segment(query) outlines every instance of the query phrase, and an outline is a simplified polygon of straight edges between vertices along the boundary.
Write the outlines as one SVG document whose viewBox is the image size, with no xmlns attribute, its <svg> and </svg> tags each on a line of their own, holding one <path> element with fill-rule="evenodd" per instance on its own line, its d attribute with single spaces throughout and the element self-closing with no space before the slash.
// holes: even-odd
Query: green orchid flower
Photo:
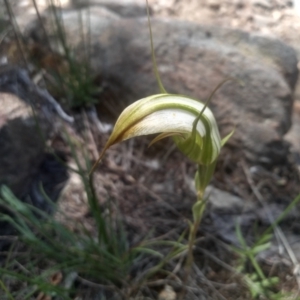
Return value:
<svg viewBox="0 0 300 300">
<path fill-rule="evenodd" d="M 210 109 L 200 102 L 180 95 L 162 94 L 158 94 L 136 101 L 125 109 L 118 118 L 113 131 L 105 146 L 104 151 L 112 145 L 130 138 L 145 135 L 161 133 L 153 140 L 151 144 L 165 137 L 173 136 L 176 144 L 183 153 L 193 161 L 199 164 L 210 164 L 218 157 L 221 147 L 221 140 L 216 121 Z"/>
<path fill-rule="evenodd" d="M 159 94 L 150 96 L 137 101 L 130 105 L 121 113 L 109 138 L 96 164 L 101 160 L 106 150 L 111 146 L 122 141 L 139 136 L 154 134 L 160 134 L 149 144 L 151 145 L 161 139 L 172 136 L 175 143 L 181 152 L 191 160 L 199 165 L 208 166 L 214 164 L 220 152 L 222 146 L 229 139 L 230 135 L 221 140 L 216 120 L 210 109 L 204 104 L 194 99 L 185 96 L 168 94 Z"/>
</svg>

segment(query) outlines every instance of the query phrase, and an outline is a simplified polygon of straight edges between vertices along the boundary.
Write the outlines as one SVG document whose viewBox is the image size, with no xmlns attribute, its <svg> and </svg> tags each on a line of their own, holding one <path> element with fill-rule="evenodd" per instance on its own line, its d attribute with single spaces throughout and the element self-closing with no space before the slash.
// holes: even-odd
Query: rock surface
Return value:
<svg viewBox="0 0 300 300">
<path fill-rule="evenodd" d="M 30 185 L 34 177 L 39 173 L 39 169 L 45 157 L 45 143 L 50 136 L 55 130 L 58 123 L 57 112 L 63 113 L 68 118 L 52 97 L 45 91 L 36 86 L 29 78 L 27 74 L 24 70 L 15 67 L 7 66 L 0 67 L 0 167 L 0 185 L 4 184 L 11 188 L 17 197 L 25 197 L 30 191 Z"/>
<path fill-rule="evenodd" d="M 54 201 L 58 198 L 59 193 L 63 186 L 62 183 L 67 180 L 67 173 L 65 167 L 60 163 L 56 159 L 53 155 L 45 152 L 45 141 L 49 138 L 55 127 L 50 123 L 54 121 L 53 117 L 55 109 L 52 104 L 47 102 L 47 93 L 34 85 L 27 76 L 25 71 L 17 68 L 5 67 L 1 67 L 0 72 L 0 187 L 4 184 L 10 188 L 16 197 L 45 211 L 50 209 L 49 205 L 41 189 L 41 185 L 48 197 Z M 15 233 L 14 229 L 8 223 L 0 222 L 0 235 L 10 235 Z M 10 241 L 0 241 L 0 252 L 10 245 Z M 5 210 L 0 205 L 0 211 L 2 214 Z"/>
<path fill-rule="evenodd" d="M 286 134 L 285 139 L 287 141 L 291 144 L 291 147 L 292 151 L 293 151 L 299 155 L 299 159 L 300 157 L 300 103 L 298 100 L 294 105 L 294 109 L 293 113 L 292 118 L 293 125 L 289 132 Z M 298 162 L 299 166 L 300 164 L 300 159 Z"/>
<path fill-rule="evenodd" d="M 34 120 L 30 106 L 13 94 L 0 93 L 0 179 L 0 184 L 6 184 L 13 190 L 17 197 L 25 196 L 29 191 L 29 187 L 33 177 L 36 173 L 38 167 L 43 159 L 44 147 L 44 142 L 40 137 L 38 133 L 35 120 Z"/>
</svg>

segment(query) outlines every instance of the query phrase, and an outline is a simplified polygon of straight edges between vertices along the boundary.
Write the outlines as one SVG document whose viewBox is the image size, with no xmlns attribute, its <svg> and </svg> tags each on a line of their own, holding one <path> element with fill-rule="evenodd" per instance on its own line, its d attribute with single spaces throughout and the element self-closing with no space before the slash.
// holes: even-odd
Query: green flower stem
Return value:
<svg viewBox="0 0 300 300">
<path fill-rule="evenodd" d="M 190 222 L 190 228 L 188 240 L 188 247 L 187 258 L 185 268 L 186 275 L 184 280 L 184 284 L 186 284 L 190 275 L 191 270 L 194 259 L 193 252 L 193 247 L 195 242 L 197 231 L 201 222 L 203 214 L 206 204 L 204 200 L 204 190 L 206 189 L 200 189 L 198 190 L 197 191 L 197 200 L 195 204 L 194 204 L 192 208 L 193 216 L 193 223 Z M 179 299 L 181 300 L 185 299 L 185 295 L 186 291 L 184 289 L 180 295 L 179 294 Z M 197 180 L 200 177 L 196 175 L 195 180 L 196 178 L 196 187 L 202 186 L 198 182 L 197 184 Z"/>
<path fill-rule="evenodd" d="M 212 176 L 215 167 L 215 163 L 208 166 L 198 165 L 198 170 L 195 177 L 195 184 L 197 191 L 197 199 L 196 203 L 192 206 L 193 218 L 193 223 L 190 224 L 190 230 L 188 242 L 188 253 L 186 265 L 187 271 L 189 273 L 194 259 L 193 254 L 193 247 L 195 242 L 197 231 L 201 222 L 206 205 L 206 202 L 204 198 L 204 193 L 207 186 Z M 202 171 L 205 170 L 205 172 Z"/>
<path fill-rule="evenodd" d="M 194 259 L 193 254 L 193 246 L 195 241 L 197 230 L 200 224 L 201 220 L 201 218 L 198 218 L 196 221 L 195 219 L 193 224 L 190 224 L 190 229 L 188 245 L 188 253 L 187 260 L 186 264 L 187 272 L 190 273 L 191 266 L 193 262 Z"/>
<path fill-rule="evenodd" d="M 198 199 L 194 206 L 193 207 L 193 214 L 197 216 L 192 224 L 190 224 L 190 231 L 188 243 L 188 250 L 187 265 L 187 269 L 190 270 L 193 260 L 194 260 L 193 255 L 193 246 L 195 242 L 197 231 L 201 222 L 203 213 L 205 209 L 205 203 L 202 198 L 198 198 Z M 194 210 L 200 211 L 202 213 L 194 213 Z"/>
</svg>

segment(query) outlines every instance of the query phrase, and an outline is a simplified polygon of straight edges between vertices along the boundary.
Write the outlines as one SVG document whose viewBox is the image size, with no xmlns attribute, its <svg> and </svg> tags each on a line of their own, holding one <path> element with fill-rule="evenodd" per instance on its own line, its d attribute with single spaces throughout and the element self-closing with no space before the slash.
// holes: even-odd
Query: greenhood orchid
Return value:
<svg viewBox="0 0 300 300">
<path fill-rule="evenodd" d="M 165 137 L 173 136 L 173 140 L 182 153 L 199 165 L 207 166 L 213 164 L 216 160 L 220 152 L 222 146 L 229 137 L 228 136 L 221 140 L 217 124 L 213 114 L 207 105 L 186 96 L 167 94 L 157 94 L 139 100 L 128 106 L 121 114 L 116 123 L 112 133 L 103 150 L 98 161 L 101 160 L 106 150 L 111 146 L 122 141 L 139 136 L 153 134 L 159 134 L 151 143 L 150 145 Z"/>
<path fill-rule="evenodd" d="M 212 177 L 214 172 L 217 159 L 220 153 L 221 148 L 234 132 L 232 132 L 223 139 L 221 139 L 216 120 L 212 112 L 208 107 L 208 104 L 215 92 L 227 81 L 233 79 L 227 78 L 216 87 L 205 104 L 186 96 L 170 94 L 166 92 L 160 78 L 155 58 L 150 19 L 148 9 L 148 17 L 152 59 L 154 72 L 161 94 L 152 95 L 137 101 L 130 105 L 121 113 L 109 138 L 99 158 L 91 170 L 90 175 L 91 175 L 109 147 L 115 144 L 134 137 L 153 134 L 158 134 L 150 144 L 150 145 L 166 137 L 172 137 L 179 150 L 192 161 L 196 163 L 198 168 L 195 177 L 195 185 L 197 193 L 197 200 L 192 208 L 193 218 L 193 223 L 189 222 L 190 227 L 187 266 L 190 266 L 193 259 L 192 250 L 196 235 L 197 229 L 201 221 L 206 204 L 204 197 L 204 192 Z"/>
</svg>

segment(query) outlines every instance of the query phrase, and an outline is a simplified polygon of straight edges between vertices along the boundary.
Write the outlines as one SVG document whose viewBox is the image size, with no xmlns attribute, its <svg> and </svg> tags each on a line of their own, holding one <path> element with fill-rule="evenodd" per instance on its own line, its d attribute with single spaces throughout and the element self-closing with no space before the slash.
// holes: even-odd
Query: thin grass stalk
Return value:
<svg viewBox="0 0 300 300">
<path fill-rule="evenodd" d="M 85 60 L 87 59 L 87 55 L 86 42 L 84 31 L 83 19 L 83 15 L 82 10 L 79 10 L 78 13 L 78 19 L 80 30 L 81 39 L 81 43 L 83 44 Z"/>
<path fill-rule="evenodd" d="M 38 285 L 39 287 L 43 286 L 45 288 L 50 291 L 60 292 L 61 291 L 65 292 L 64 288 L 57 286 L 52 285 L 51 283 L 47 283 L 41 275 L 34 278 L 33 279 L 26 275 L 21 275 L 23 274 L 18 273 L 1 268 L 0 269 L 0 274 L 3 275 L 7 275 L 13 277 L 15 277 L 24 282 L 30 283 L 34 285 Z M 38 283 L 42 283 L 42 285 L 41 285 Z M 42 278 L 43 280 L 40 279 Z"/>
<path fill-rule="evenodd" d="M 26 58 L 25 52 L 22 45 L 22 41 L 21 40 L 23 39 L 17 23 L 15 19 L 15 17 L 10 4 L 9 1 L 10 0 L 4 0 L 7 12 L 9 16 L 10 21 L 13 27 L 13 29 L 18 48 L 24 63 L 27 70 L 29 70 L 29 66 L 28 62 Z"/>
<path fill-rule="evenodd" d="M 54 253 L 60 253 L 60 256 L 66 253 L 73 253 L 75 252 L 77 257 L 80 257 L 80 253 L 84 253 L 82 254 L 85 255 L 85 253 L 79 249 L 75 247 L 70 247 L 70 245 L 76 245 L 76 241 L 75 236 L 69 235 L 67 233 L 63 244 L 59 243 L 49 236 L 49 233 L 47 229 L 48 223 L 45 228 L 45 226 L 41 226 L 40 221 L 33 216 L 35 215 L 23 215 L 17 212 L 18 213 L 14 213 L 18 216 L 18 219 L 21 224 L 18 224 L 13 221 L 11 221 L 14 225 L 25 237 L 26 242 L 33 245 L 33 247 L 37 247 L 45 253 L 47 253 L 52 257 Z M 21 222 L 22 219 L 24 219 L 36 229 L 38 233 L 43 237 L 43 241 L 37 238 L 26 240 L 26 236 L 36 237 L 35 235 L 24 222 Z M 57 229 L 57 232 L 62 233 L 64 232 L 64 228 L 61 226 L 53 226 L 56 224 L 55 222 L 50 225 Z"/>
<path fill-rule="evenodd" d="M 85 55 L 85 69 L 86 73 L 84 77 L 89 75 L 88 74 L 90 73 L 91 69 L 91 47 L 92 43 L 91 36 L 91 24 L 90 5 L 90 0 L 85 0 L 87 1 L 86 18 L 86 23 L 85 25 L 87 29 L 87 33 L 85 37 L 84 33 L 84 29 L 83 31 L 84 26 L 83 21 L 81 25 L 82 27 L 82 34 L 84 38 L 83 41 L 84 41 Z M 81 18 L 82 20 L 82 16 L 81 14 Z M 85 79 L 86 78 L 82 79 L 85 80 Z"/>
<path fill-rule="evenodd" d="M 88 198 L 88 202 L 93 214 L 97 225 L 98 235 L 99 242 L 103 241 L 107 246 L 110 242 L 108 236 L 107 228 L 108 224 L 106 224 L 105 220 L 103 217 L 100 206 L 99 205 L 94 186 L 94 184 L 92 176 L 88 176 L 86 172 L 82 172 L 81 177 L 87 193 Z"/>
<path fill-rule="evenodd" d="M 51 45 L 48 34 L 44 25 L 44 22 L 43 21 L 39 10 L 38 7 L 36 0 L 32 0 L 37 17 L 45 37 L 47 45 L 50 51 L 52 51 L 51 46 Z"/>
<path fill-rule="evenodd" d="M 59 13 L 58 13 L 56 5 L 53 0 L 50 0 L 51 6 L 52 15 L 54 16 L 54 20 L 56 28 L 56 32 L 63 47 L 66 57 L 68 58 L 70 57 L 70 53 L 69 48 L 66 42 L 65 30 L 64 27 L 63 18 L 61 17 L 59 17 Z M 59 2 L 60 4 L 60 1 Z"/>
<path fill-rule="evenodd" d="M 190 274 L 191 266 L 194 260 L 193 253 L 193 248 L 196 238 L 197 232 L 203 216 L 206 206 L 206 201 L 204 198 L 205 189 L 209 183 L 212 176 L 215 168 L 216 162 L 213 162 L 211 165 L 207 166 L 198 165 L 198 170 L 195 177 L 195 183 L 197 194 L 197 198 L 196 203 L 192 206 L 193 216 L 193 223 L 190 224 L 190 231 L 188 243 L 188 254 L 186 264 L 186 268 L 187 274 Z"/>
<path fill-rule="evenodd" d="M 257 273 L 261 280 L 265 280 L 267 279 L 258 263 L 253 254 L 254 253 L 249 253 L 248 257 L 250 261 L 256 272 Z"/>
<path fill-rule="evenodd" d="M 79 175 L 81 176 L 87 196 L 89 205 L 92 213 L 95 219 L 97 225 L 98 235 L 99 242 L 102 241 L 106 244 L 110 243 L 109 242 L 106 225 L 99 206 L 96 195 L 94 187 L 93 178 L 91 175 L 87 177 L 87 172 L 82 168 L 80 163 L 75 149 L 74 146 L 69 137 L 66 133 L 66 138 L 71 149 L 71 152 L 74 159 L 78 168 Z"/>
<path fill-rule="evenodd" d="M 144 248 L 138 249 L 139 252 L 153 255 L 162 258 L 162 260 L 155 266 L 148 270 L 144 277 L 143 275 L 139 283 L 141 285 L 146 282 L 147 279 L 154 275 L 159 271 L 168 273 L 169 276 L 171 274 L 167 271 L 162 269 L 164 266 L 173 259 L 184 252 L 187 248 L 186 246 L 181 244 L 180 239 L 184 237 L 182 236 L 181 236 L 178 242 L 168 241 L 163 241 L 158 243 L 154 242 L 153 241 L 153 245 L 163 245 L 172 246 L 172 248 L 169 253 L 165 256 L 164 256 L 159 252 L 156 251 L 149 248 Z"/>
<path fill-rule="evenodd" d="M 33 291 L 29 291 L 24 297 L 25 300 L 32 299 L 30 298 L 34 296 L 34 294 L 36 294 L 38 289 L 36 288 L 38 287 L 36 287 L 31 290 Z"/>
<path fill-rule="evenodd" d="M 57 25 L 56 18 L 54 14 L 55 10 L 55 4 L 53 0 L 47 0 L 48 7 L 52 8 L 51 9 L 52 15 L 54 15 L 54 20 L 53 18 L 49 18 L 51 19 L 51 26 L 56 29 L 57 32 Z M 58 81 L 60 85 L 61 88 L 66 95 L 67 91 L 64 82 L 65 84 L 65 80 L 60 73 L 61 72 L 57 72 L 56 76 L 57 76 L 59 80 Z M 59 44 L 57 41 L 56 44 L 58 47 L 59 49 Z M 60 38 L 59 39 L 60 41 Z"/>
<path fill-rule="evenodd" d="M 57 246 L 40 242 L 41 241 L 35 241 L 38 243 L 33 243 L 33 247 L 38 249 L 39 253 L 43 253 L 45 255 L 49 258 L 53 259 L 58 259 L 65 262 L 59 266 L 62 268 L 76 268 L 84 272 L 86 266 L 86 272 L 91 274 L 93 269 L 98 266 L 101 268 L 97 271 L 95 271 L 95 276 L 99 271 L 102 275 L 110 269 L 107 264 L 102 265 L 104 261 L 106 262 L 110 261 L 111 267 L 120 267 L 120 260 L 113 255 L 107 252 L 100 251 L 99 256 L 97 255 L 89 254 L 87 249 L 80 250 L 74 242 L 74 247 L 70 247 L 68 243 L 61 244 L 56 242 Z M 74 257 L 73 262 L 68 257 Z M 115 276 L 110 277 L 113 279 Z M 102 249 L 98 247 L 98 250 Z M 91 268 L 87 266 L 91 265 Z M 56 269 L 58 266 L 56 264 Z"/>
<path fill-rule="evenodd" d="M 72 59 L 71 52 L 68 45 L 67 44 L 65 32 L 65 28 L 64 24 L 63 17 L 59 17 L 59 12 L 58 12 L 53 0 L 50 0 L 52 13 L 54 17 L 54 20 L 56 28 L 56 32 L 63 48 L 65 56 L 68 62 L 70 69 L 71 74 L 75 74 L 76 72 L 75 63 L 74 65 L 74 60 Z M 60 8 L 60 12 L 61 10 L 61 4 L 59 0 Z"/>
<path fill-rule="evenodd" d="M 292 202 L 288 205 L 276 220 L 272 223 L 270 227 L 266 229 L 262 235 L 263 236 L 272 232 L 276 227 L 290 211 L 300 202 L 300 194 L 295 198 L 294 198 Z"/>
<path fill-rule="evenodd" d="M 7 288 L 6 287 L 2 280 L 0 278 L 0 286 L 4 291 L 9 298 L 10 300 L 14 300 L 13 296 L 11 294 Z"/>
<path fill-rule="evenodd" d="M 50 0 L 52 4 L 51 9 L 52 7 L 52 12 L 54 16 L 54 19 L 56 27 L 56 31 L 58 35 L 60 41 L 63 47 L 64 51 L 64 53 L 68 62 L 70 68 L 71 74 L 75 74 L 77 73 L 76 66 L 74 59 L 72 57 L 70 49 L 67 43 L 66 32 L 63 17 L 59 17 L 59 14 L 55 5 L 53 5 L 53 0 Z M 60 12 L 61 10 L 61 3 L 59 0 Z"/>
<path fill-rule="evenodd" d="M 59 16 L 58 8 L 55 7 L 53 0 L 51 0 L 52 6 L 52 14 L 54 17 L 54 28 L 56 28 L 56 32 L 59 40 L 63 48 L 64 55 L 68 64 L 69 70 L 69 74 L 63 79 L 59 73 L 57 74 L 60 80 L 59 82 L 61 86 L 69 101 L 69 106 L 79 106 L 82 104 L 91 104 L 93 101 L 89 95 L 92 83 L 89 79 L 90 68 L 89 63 L 90 58 L 88 54 L 90 51 L 90 25 L 88 25 L 89 29 L 88 37 L 85 36 L 84 31 L 84 17 L 81 9 L 78 13 L 78 20 L 80 28 L 80 35 L 83 43 L 84 49 L 83 54 L 84 66 L 76 62 L 71 50 L 67 43 L 67 39 L 65 33 L 64 18 Z M 86 21 L 90 23 L 90 20 Z"/>
<path fill-rule="evenodd" d="M 189 274 L 190 274 L 191 267 L 194 260 L 193 250 L 197 232 L 200 224 L 201 223 L 201 219 L 200 218 L 196 220 L 195 220 L 193 224 L 191 224 L 191 225 L 188 242 L 188 249 L 186 265 L 186 273 Z"/>
<path fill-rule="evenodd" d="M 87 72 L 90 73 L 91 65 L 91 47 L 92 43 L 91 30 L 91 24 L 90 7 L 90 0 L 87 0 L 87 35 L 87 59 L 86 63 L 87 67 Z"/>
</svg>

